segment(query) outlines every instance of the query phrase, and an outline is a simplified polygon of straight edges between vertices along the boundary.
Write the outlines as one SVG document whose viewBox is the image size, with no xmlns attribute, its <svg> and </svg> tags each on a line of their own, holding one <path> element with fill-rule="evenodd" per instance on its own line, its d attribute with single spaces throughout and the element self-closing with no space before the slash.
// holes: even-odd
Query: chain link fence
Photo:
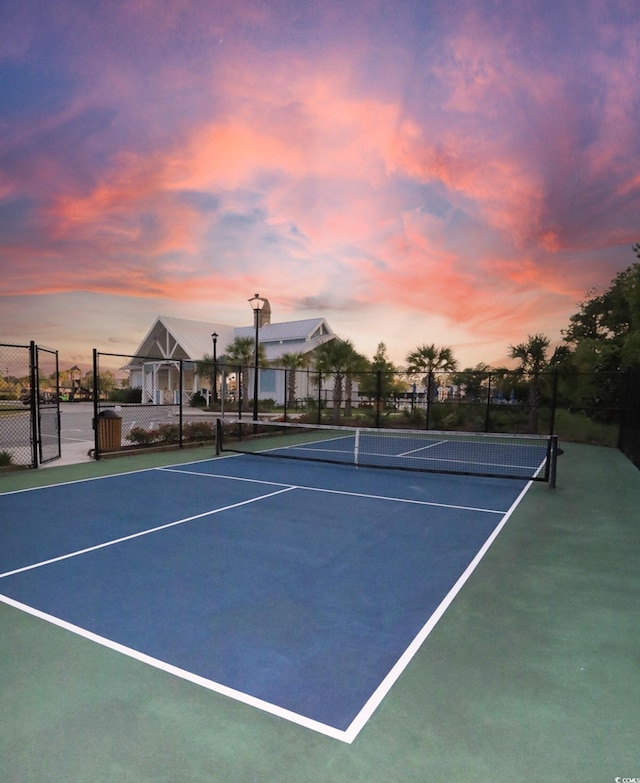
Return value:
<svg viewBox="0 0 640 783">
<path fill-rule="evenodd" d="M 262 416 L 277 412 L 285 420 L 395 428 L 420 428 L 443 431 L 557 434 L 564 439 L 617 446 L 625 401 L 626 373 L 601 373 L 553 372 L 529 376 L 516 372 L 430 372 L 420 376 L 403 372 L 364 371 L 349 373 L 321 373 L 310 370 L 294 371 L 268 367 L 259 371 L 259 409 Z M 247 399 L 237 412 L 243 415 L 251 411 L 252 401 Z M 245 374 L 251 379 L 254 369 L 245 369 Z"/>
<path fill-rule="evenodd" d="M 106 452 L 214 443 L 216 417 L 252 419 L 255 414 L 264 419 L 386 428 L 421 428 L 441 431 L 558 434 L 561 440 L 619 446 L 624 419 L 629 420 L 628 380 L 626 373 L 586 373 L 554 371 L 533 376 L 515 372 L 429 372 L 421 376 L 404 372 L 361 371 L 324 373 L 310 369 L 258 368 L 258 401 L 254 401 L 255 367 L 163 357 L 95 353 L 95 400 L 96 456 Z M 113 417 L 115 424 L 101 421 Z"/>
<path fill-rule="evenodd" d="M 2 374 L 0 380 L 0 467 L 34 467 L 36 456 L 34 452 L 34 421 L 31 407 L 32 355 L 31 347 L 27 345 L 0 344 L 0 370 Z"/>
<path fill-rule="evenodd" d="M 216 414 L 202 406 L 199 391 L 198 380 L 207 376 L 206 368 L 201 367 L 198 373 L 194 362 L 181 359 L 170 360 L 160 357 L 100 353 L 95 350 L 93 376 L 94 402 L 95 457 L 99 458 L 109 453 L 178 448 L 186 446 L 209 445 L 214 444 Z"/>
<path fill-rule="evenodd" d="M 93 371 L 88 379 L 94 406 L 95 456 L 141 450 L 214 444 L 216 417 L 252 419 L 255 412 L 264 419 L 386 428 L 420 428 L 444 431 L 556 434 L 563 440 L 618 447 L 640 467 L 640 369 L 619 373 L 550 372 L 533 377 L 514 372 L 433 372 L 418 376 L 403 372 L 370 371 L 323 373 L 310 369 L 258 368 L 258 401 L 252 400 L 255 384 L 254 367 L 154 356 L 138 356 L 94 351 Z M 35 467 L 38 463 L 38 405 L 33 406 L 34 345 L 0 344 L 0 466 Z M 41 386 L 37 392 L 46 396 L 49 391 Z"/>
</svg>

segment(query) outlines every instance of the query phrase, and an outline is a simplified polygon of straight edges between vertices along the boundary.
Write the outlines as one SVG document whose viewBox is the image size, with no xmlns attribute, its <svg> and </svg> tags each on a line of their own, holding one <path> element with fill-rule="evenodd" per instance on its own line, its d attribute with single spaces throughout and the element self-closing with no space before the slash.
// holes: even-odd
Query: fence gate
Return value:
<svg viewBox="0 0 640 783">
<path fill-rule="evenodd" d="M 33 358 L 31 391 L 32 399 L 32 415 L 34 419 L 34 425 L 33 430 L 36 435 L 37 458 L 33 460 L 36 465 L 46 463 L 61 457 L 61 440 L 60 427 L 61 423 L 59 395 L 59 376 L 58 351 L 32 344 L 31 349 Z"/>
</svg>

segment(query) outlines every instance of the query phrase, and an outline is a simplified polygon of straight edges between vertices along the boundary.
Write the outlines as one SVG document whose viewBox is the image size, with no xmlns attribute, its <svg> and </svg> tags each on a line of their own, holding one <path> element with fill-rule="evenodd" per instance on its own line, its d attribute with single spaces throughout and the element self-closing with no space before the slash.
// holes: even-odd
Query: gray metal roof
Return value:
<svg viewBox="0 0 640 783">
<path fill-rule="evenodd" d="M 212 356 L 213 350 L 213 341 L 211 336 L 214 332 L 218 334 L 217 345 L 217 353 L 222 354 L 226 348 L 235 339 L 234 327 L 223 324 L 197 321 L 164 316 L 159 316 L 149 332 L 140 345 L 136 353 L 143 356 L 160 356 L 168 358 L 201 360 L 204 355 Z M 172 339 L 166 340 L 168 335 Z"/>
<path fill-rule="evenodd" d="M 318 336 L 326 335 L 335 336 L 324 318 L 317 318 L 278 323 L 267 324 L 259 329 L 259 342 L 264 344 L 289 341 L 304 342 Z M 253 337 L 255 333 L 255 327 L 238 327 L 235 331 L 237 337 Z"/>
<path fill-rule="evenodd" d="M 237 327 L 218 323 L 197 321 L 166 316 L 159 316 L 137 350 L 136 355 L 193 360 L 200 360 L 205 355 L 211 356 L 213 351 L 212 333 L 217 333 L 217 354 L 220 358 L 237 337 L 255 337 L 255 326 Z M 259 331 L 259 341 L 264 347 L 267 360 L 272 363 L 285 353 L 309 353 L 322 344 L 336 337 L 324 318 L 315 318 L 264 325 Z"/>
</svg>

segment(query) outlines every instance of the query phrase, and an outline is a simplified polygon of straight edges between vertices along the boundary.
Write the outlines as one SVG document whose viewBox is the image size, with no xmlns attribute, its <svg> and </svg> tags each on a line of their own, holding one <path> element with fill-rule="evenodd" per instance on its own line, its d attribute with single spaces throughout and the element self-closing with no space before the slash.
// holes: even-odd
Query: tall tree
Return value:
<svg viewBox="0 0 640 783">
<path fill-rule="evenodd" d="M 406 358 L 408 372 L 413 374 L 426 373 L 437 371 L 453 371 L 457 369 L 457 362 L 450 347 L 437 347 L 435 344 L 418 346 L 415 350 L 409 353 Z"/>
<path fill-rule="evenodd" d="M 345 376 L 352 364 L 354 351 L 352 343 L 348 340 L 344 341 L 336 338 L 321 345 L 315 352 L 314 361 L 315 369 L 319 372 L 333 375 L 333 396 L 332 417 L 334 423 L 338 423 L 340 419 L 341 406 L 343 401 Z"/>
<path fill-rule="evenodd" d="M 210 406 L 213 402 L 213 391 L 215 384 L 215 380 L 214 378 L 216 370 L 215 364 L 213 360 L 213 356 L 205 353 L 202 358 L 196 362 L 195 370 L 197 375 L 201 378 L 208 378 L 210 385 L 211 394 L 210 399 Z"/>
<path fill-rule="evenodd" d="M 421 381 L 425 387 L 429 386 L 429 378 L 432 373 L 437 372 L 451 372 L 457 370 L 457 360 L 454 358 L 452 349 L 446 346 L 440 347 L 433 344 L 418 346 L 415 350 L 409 353 L 406 358 L 408 374 L 415 376 L 422 376 Z"/>
<path fill-rule="evenodd" d="M 295 405 L 297 386 L 297 371 L 307 366 L 308 362 L 308 355 L 300 352 L 294 353 L 286 353 L 282 355 L 278 361 L 279 365 L 287 370 L 287 405 L 291 408 Z"/>
<path fill-rule="evenodd" d="M 466 368 L 454 374 L 452 380 L 464 393 L 465 398 L 475 401 L 487 396 L 487 392 L 486 388 L 491 372 L 490 366 L 485 363 L 479 363 L 473 368 Z"/>
<path fill-rule="evenodd" d="M 352 413 L 353 393 L 353 382 L 356 377 L 362 377 L 362 373 L 366 372 L 370 367 L 370 362 L 365 356 L 356 351 L 350 343 L 351 351 L 351 356 L 348 362 L 348 366 L 345 375 L 344 383 L 345 387 L 345 417 L 350 417 Z"/>
<path fill-rule="evenodd" d="M 239 391 L 239 395 L 241 400 L 247 399 L 247 392 L 249 384 L 249 371 L 255 361 L 255 340 L 250 337 L 237 337 L 225 350 L 226 354 L 227 364 L 240 366 L 241 382 L 241 387 Z M 266 364 L 264 346 L 258 344 L 258 361 L 260 367 Z"/>
<path fill-rule="evenodd" d="M 582 369 L 593 371 L 616 371 L 640 362 L 640 263 L 636 262 L 616 275 L 609 288 L 603 292 L 593 289 L 587 292 L 585 301 L 580 304 L 579 312 L 571 316 L 569 326 L 563 333 L 564 339 L 580 357 Z M 634 253 L 640 258 L 640 243 L 633 246 Z"/>
<path fill-rule="evenodd" d="M 529 335 L 527 341 L 514 346 L 509 346 L 509 354 L 512 359 L 516 359 L 520 362 L 517 372 L 527 380 L 529 385 L 529 396 L 530 428 L 532 433 L 537 432 L 538 418 L 538 413 L 542 400 L 541 375 L 547 367 L 547 351 L 551 341 L 543 334 L 539 333 L 534 335 Z"/>
<path fill-rule="evenodd" d="M 396 366 L 389 359 L 387 355 L 387 348 L 384 342 L 380 342 L 368 369 L 369 371 L 363 375 L 360 385 L 360 391 L 370 399 L 378 402 L 386 400 L 404 390 L 403 384 L 397 379 L 396 375 L 398 371 Z"/>
</svg>

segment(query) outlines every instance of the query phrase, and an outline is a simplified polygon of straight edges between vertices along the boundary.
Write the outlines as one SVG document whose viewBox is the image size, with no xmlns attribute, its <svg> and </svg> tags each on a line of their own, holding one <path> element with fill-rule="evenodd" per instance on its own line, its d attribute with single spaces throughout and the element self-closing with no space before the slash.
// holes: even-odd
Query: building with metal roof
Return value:
<svg viewBox="0 0 640 783">
<path fill-rule="evenodd" d="M 238 327 L 216 322 L 206 322 L 159 315 L 136 351 L 136 355 L 126 368 L 130 374 L 130 387 L 143 389 L 143 401 L 160 403 L 175 402 L 180 392 L 180 365 L 183 371 L 182 390 L 188 397 L 200 391 L 208 398 L 211 384 L 209 377 L 199 377 L 196 364 L 206 357 L 210 359 L 215 355 L 220 370 L 225 366 L 227 353 L 237 338 L 255 339 L 255 325 Z M 268 301 L 264 299 L 265 305 L 259 313 L 258 339 L 270 368 L 277 368 L 279 359 L 286 354 L 298 353 L 310 356 L 320 345 L 338 338 L 324 318 L 315 318 L 276 323 L 271 323 L 271 310 Z M 284 384 L 276 382 L 271 377 L 266 389 L 259 390 L 259 396 L 274 398 L 279 405 L 283 402 L 285 393 Z M 268 377 L 265 371 L 265 382 Z"/>
</svg>

